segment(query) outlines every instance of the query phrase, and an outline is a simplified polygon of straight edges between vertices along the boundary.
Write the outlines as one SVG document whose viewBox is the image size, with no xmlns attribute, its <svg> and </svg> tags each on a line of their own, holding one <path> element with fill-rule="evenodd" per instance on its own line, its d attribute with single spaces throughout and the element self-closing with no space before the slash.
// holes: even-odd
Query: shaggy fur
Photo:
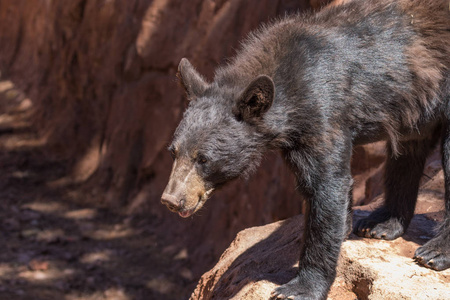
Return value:
<svg viewBox="0 0 450 300">
<path fill-rule="evenodd" d="M 446 218 L 437 235 L 416 251 L 417 262 L 439 271 L 450 267 L 450 18 L 448 0 L 353 0 L 339 6 L 329 7 L 314 15 L 296 15 L 279 20 L 256 31 L 243 43 L 242 48 L 229 64 L 217 70 L 213 83 L 207 83 L 185 59 L 180 63 L 180 77 L 191 102 L 175 134 L 172 147 L 176 162 L 183 161 L 185 170 L 194 170 L 203 181 L 201 190 L 177 188 L 177 180 L 172 178 L 166 194 L 174 210 L 190 215 L 206 200 L 205 193 L 256 168 L 264 151 L 268 149 L 280 149 L 297 177 L 300 192 L 307 198 L 306 223 L 297 277 L 274 291 L 274 298 L 325 299 L 335 276 L 335 269 L 341 245 L 351 224 L 349 212 L 351 188 L 350 160 L 353 146 L 381 140 L 388 140 L 385 187 L 386 191 L 386 204 L 357 224 L 354 230 L 357 235 L 375 238 L 394 239 L 404 233 L 413 217 L 419 182 L 426 158 L 441 136 L 446 188 Z M 186 197 L 199 200 L 188 205 L 183 202 Z"/>
</svg>

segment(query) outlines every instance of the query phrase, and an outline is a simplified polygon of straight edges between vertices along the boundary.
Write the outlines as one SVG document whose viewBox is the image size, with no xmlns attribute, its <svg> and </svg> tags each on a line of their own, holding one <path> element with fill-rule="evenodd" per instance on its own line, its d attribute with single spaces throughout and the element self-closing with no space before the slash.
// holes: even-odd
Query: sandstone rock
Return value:
<svg viewBox="0 0 450 300">
<path fill-rule="evenodd" d="M 438 272 L 419 266 L 412 259 L 416 248 L 431 238 L 437 215 L 442 215 L 443 205 L 443 176 L 441 171 L 431 178 L 421 189 L 416 214 L 406 234 L 394 241 L 375 240 L 360 238 L 352 234 L 343 244 L 338 269 L 338 275 L 330 291 L 329 299 L 347 300 L 358 299 L 450 299 L 450 270 Z M 286 220 L 263 226 L 250 228 L 240 232 L 230 246 L 223 254 L 216 266 L 202 276 L 195 290 L 191 296 L 191 300 L 202 299 L 268 299 L 271 292 L 275 287 L 288 281 L 295 276 L 301 241 L 301 234 L 303 226 L 303 216 L 300 215 Z M 376 205 L 357 207 L 354 213 L 354 221 L 366 216 Z"/>
<path fill-rule="evenodd" d="M 412 259 L 415 249 L 429 237 L 433 223 L 418 215 L 412 224 L 414 234 L 424 234 L 416 237 L 410 233 L 394 241 L 371 240 L 359 238 L 352 234 L 343 245 L 338 270 L 338 276 L 329 294 L 329 299 L 443 299 L 450 299 L 450 270 L 438 272 L 417 265 Z M 295 276 L 295 270 L 299 253 L 301 225 L 304 219 L 299 216 L 290 219 L 259 227 L 250 228 L 240 232 L 229 248 L 225 251 L 217 265 L 211 270 L 203 275 L 190 299 L 268 299 L 271 291 L 277 286 L 286 282 Z"/>
</svg>

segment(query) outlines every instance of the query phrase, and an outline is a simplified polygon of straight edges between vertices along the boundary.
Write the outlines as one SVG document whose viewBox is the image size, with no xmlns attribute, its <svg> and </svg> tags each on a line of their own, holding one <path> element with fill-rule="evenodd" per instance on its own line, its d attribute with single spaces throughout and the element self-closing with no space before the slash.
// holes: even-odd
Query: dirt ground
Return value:
<svg viewBox="0 0 450 300">
<path fill-rule="evenodd" d="M 0 300 L 19 299 L 71 299 L 113 299 L 118 300 L 141 299 L 186 299 L 195 287 L 195 279 L 189 269 L 183 267 L 186 256 L 182 249 L 159 236 L 154 225 L 159 221 L 153 216 L 130 216 L 114 211 L 92 199 L 86 200 L 78 185 L 60 184 L 67 171 L 67 163 L 47 156 L 45 138 L 34 131 L 30 124 L 32 104 L 9 80 L 0 81 Z M 174 267 L 179 271 L 173 272 Z"/>
</svg>

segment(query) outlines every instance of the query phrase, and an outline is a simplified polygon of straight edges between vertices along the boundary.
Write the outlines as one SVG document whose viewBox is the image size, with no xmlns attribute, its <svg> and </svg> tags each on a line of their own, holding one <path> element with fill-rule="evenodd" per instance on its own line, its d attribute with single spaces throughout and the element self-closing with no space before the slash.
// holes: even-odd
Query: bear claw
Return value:
<svg viewBox="0 0 450 300">
<path fill-rule="evenodd" d="M 271 295 L 271 299 L 284 299 L 286 298 L 284 294 L 279 294 L 275 291 L 272 291 Z"/>
<path fill-rule="evenodd" d="M 404 231 L 404 228 L 398 219 L 386 217 L 382 212 L 386 210 L 385 208 L 382 208 L 377 211 L 375 211 L 367 217 L 358 221 L 353 232 L 357 235 L 361 237 L 379 239 L 392 240 L 402 235 Z"/>
<path fill-rule="evenodd" d="M 431 240 L 427 243 L 421 247 L 417 249 L 413 258 L 416 262 L 426 267 L 439 271 L 444 270 L 450 268 L 450 253 L 447 249 L 446 242 L 448 244 L 447 237 L 443 238 L 439 237 Z"/>
</svg>

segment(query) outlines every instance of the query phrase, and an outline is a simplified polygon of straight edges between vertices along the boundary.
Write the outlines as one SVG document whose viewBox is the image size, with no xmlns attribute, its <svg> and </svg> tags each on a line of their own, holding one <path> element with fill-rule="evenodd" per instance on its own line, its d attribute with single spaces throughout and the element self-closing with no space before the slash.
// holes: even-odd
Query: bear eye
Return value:
<svg viewBox="0 0 450 300">
<path fill-rule="evenodd" d="M 175 159 L 177 154 L 177 152 L 174 146 L 170 146 L 168 149 L 173 159 Z"/>
<path fill-rule="evenodd" d="M 207 159 L 204 155 L 200 154 L 198 154 L 196 159 L 199 164 L 203 164 L 207 163 Z"/>
</svg>

